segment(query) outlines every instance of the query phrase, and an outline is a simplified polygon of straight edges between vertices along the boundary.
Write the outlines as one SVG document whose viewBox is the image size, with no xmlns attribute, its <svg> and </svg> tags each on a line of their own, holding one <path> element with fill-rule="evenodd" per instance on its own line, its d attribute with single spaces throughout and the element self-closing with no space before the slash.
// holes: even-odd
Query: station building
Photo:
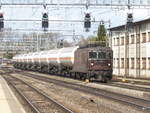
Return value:
<svg viewBox="0 0 150 113">
<path fill-rule="evenodd" d="M 133 26 L 128 33 L 127 29 L 126 31 L 126 26 L 124 25 L 119 26 L 110 28 L 109 30 L 110 32 L 109 43 L 111 47 L 113 50 L 113 74 L 117 76 L 131 77 L 136 78 L 150 78 L 150 18 L 147 18 L 147 19 L 135 22 L 134 22 Z"/>
</svg>

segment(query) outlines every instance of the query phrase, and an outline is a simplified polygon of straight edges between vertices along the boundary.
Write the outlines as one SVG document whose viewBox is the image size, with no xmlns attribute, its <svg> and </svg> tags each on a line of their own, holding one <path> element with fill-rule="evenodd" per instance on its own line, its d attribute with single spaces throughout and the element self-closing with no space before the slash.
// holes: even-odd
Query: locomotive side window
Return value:
<svg viewBox="0 0 150 113">
<path fill-rule="evenodd" d="M 98 55 L 98 59 L 106 59 L 106 53 L 104 52 L 99 52 Z"/>
<path fill-rule="evenodd" d="M 89 58 L 97 58 L 97 53 L 95 52 L 89 52 Z"/>
</svg>

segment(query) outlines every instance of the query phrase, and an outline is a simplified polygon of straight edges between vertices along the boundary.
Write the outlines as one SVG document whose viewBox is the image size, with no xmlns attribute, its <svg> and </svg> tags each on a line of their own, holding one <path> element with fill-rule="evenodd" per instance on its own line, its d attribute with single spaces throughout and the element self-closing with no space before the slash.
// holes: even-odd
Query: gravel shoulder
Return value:
<svg viewBox="0 0 150 113">
<path fill-rule="evenodd" d="M 118 87 L 110 86 L 104 84 L 92 83 L 86 83 L 82 81 L 77 80 L 69 78 L 62 77 L 58 76 L 53 76 L 46 74 L 39 73 L 35 72 L 28 72 L 30 73 L 38 75 L 43 76 L 54 79 L 58 80 L 62 80 L 68 82 L 79 84 L 84 85 L 90 87 L 101 89 L 108 91 L 110 91 L 116 93 L 122 94 L 123 91 L 125 95 L 127 95 L 135 97 L 144 99 L 149 100 L 150 100 L 150 92 L 139 91 L 137 90 L 130 89 Z M 143 86 L 142 84 L 142 87 L 149 87 L 147 86 Z M 139 86 L 141 85 L 136 85 Z"/>
<path fill-rule="evenodd" d="M 51 97 L 52 97 L 56 100 L 68 107 L 77 113 L 142 113 L 142 110 L 141 112 L 136 110 L 129 106 L 120 104 L 120 103 L 115 102 L 110 100 L 95 96 L 88 94 L 83 93 L 78 91 L 73 90 L 59 86 L 56 85 L 51 83 L 48 83 L 34 79 L 29 78 L 29 77 L 22 76 L 18 74 L 12 74 L 13 76 L 17 76 L 16 75 L 20 78 L 31 84 L 35 87 L 39 89 Z M 83 82 L 75 80 L 71 80 L 79 83 L 83 83 Z M 57 77 L 55 76 L 50 76 L 53 77 Z M 61 79 L 61 77 L 58 78 Z M 67 78 L 62 78 L 65 79 Z"/>
</svg>

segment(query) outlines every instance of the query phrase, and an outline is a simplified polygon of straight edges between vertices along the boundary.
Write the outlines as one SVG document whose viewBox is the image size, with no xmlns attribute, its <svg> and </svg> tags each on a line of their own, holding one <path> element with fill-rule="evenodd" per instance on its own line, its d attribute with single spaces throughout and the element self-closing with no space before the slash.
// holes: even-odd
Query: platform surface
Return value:
<svg viewBox="0 0 150 113">
<path fill-rule="evenodd" d="M 0 74 L 0 113 L 26 113 L 23 107 L 19 102 L 16 97 L 13 93 L 11 89 L 9 87 L 7 83 Z"/>
</svg>

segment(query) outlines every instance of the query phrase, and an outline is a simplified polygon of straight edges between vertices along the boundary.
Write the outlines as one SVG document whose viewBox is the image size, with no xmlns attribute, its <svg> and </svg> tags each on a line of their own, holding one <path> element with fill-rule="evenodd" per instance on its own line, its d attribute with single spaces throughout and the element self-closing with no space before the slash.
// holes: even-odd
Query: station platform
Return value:
<svg viewBox="0 0 150 113">
<path fill-rule="evenodd" d="M 7 83 L 1 75 L 0 76 L 0 113 L 26 113 L 23 107 L 19 102 L 16 97 L 13 93 L 11 89 L 10 88 Z"/>
</svg>

